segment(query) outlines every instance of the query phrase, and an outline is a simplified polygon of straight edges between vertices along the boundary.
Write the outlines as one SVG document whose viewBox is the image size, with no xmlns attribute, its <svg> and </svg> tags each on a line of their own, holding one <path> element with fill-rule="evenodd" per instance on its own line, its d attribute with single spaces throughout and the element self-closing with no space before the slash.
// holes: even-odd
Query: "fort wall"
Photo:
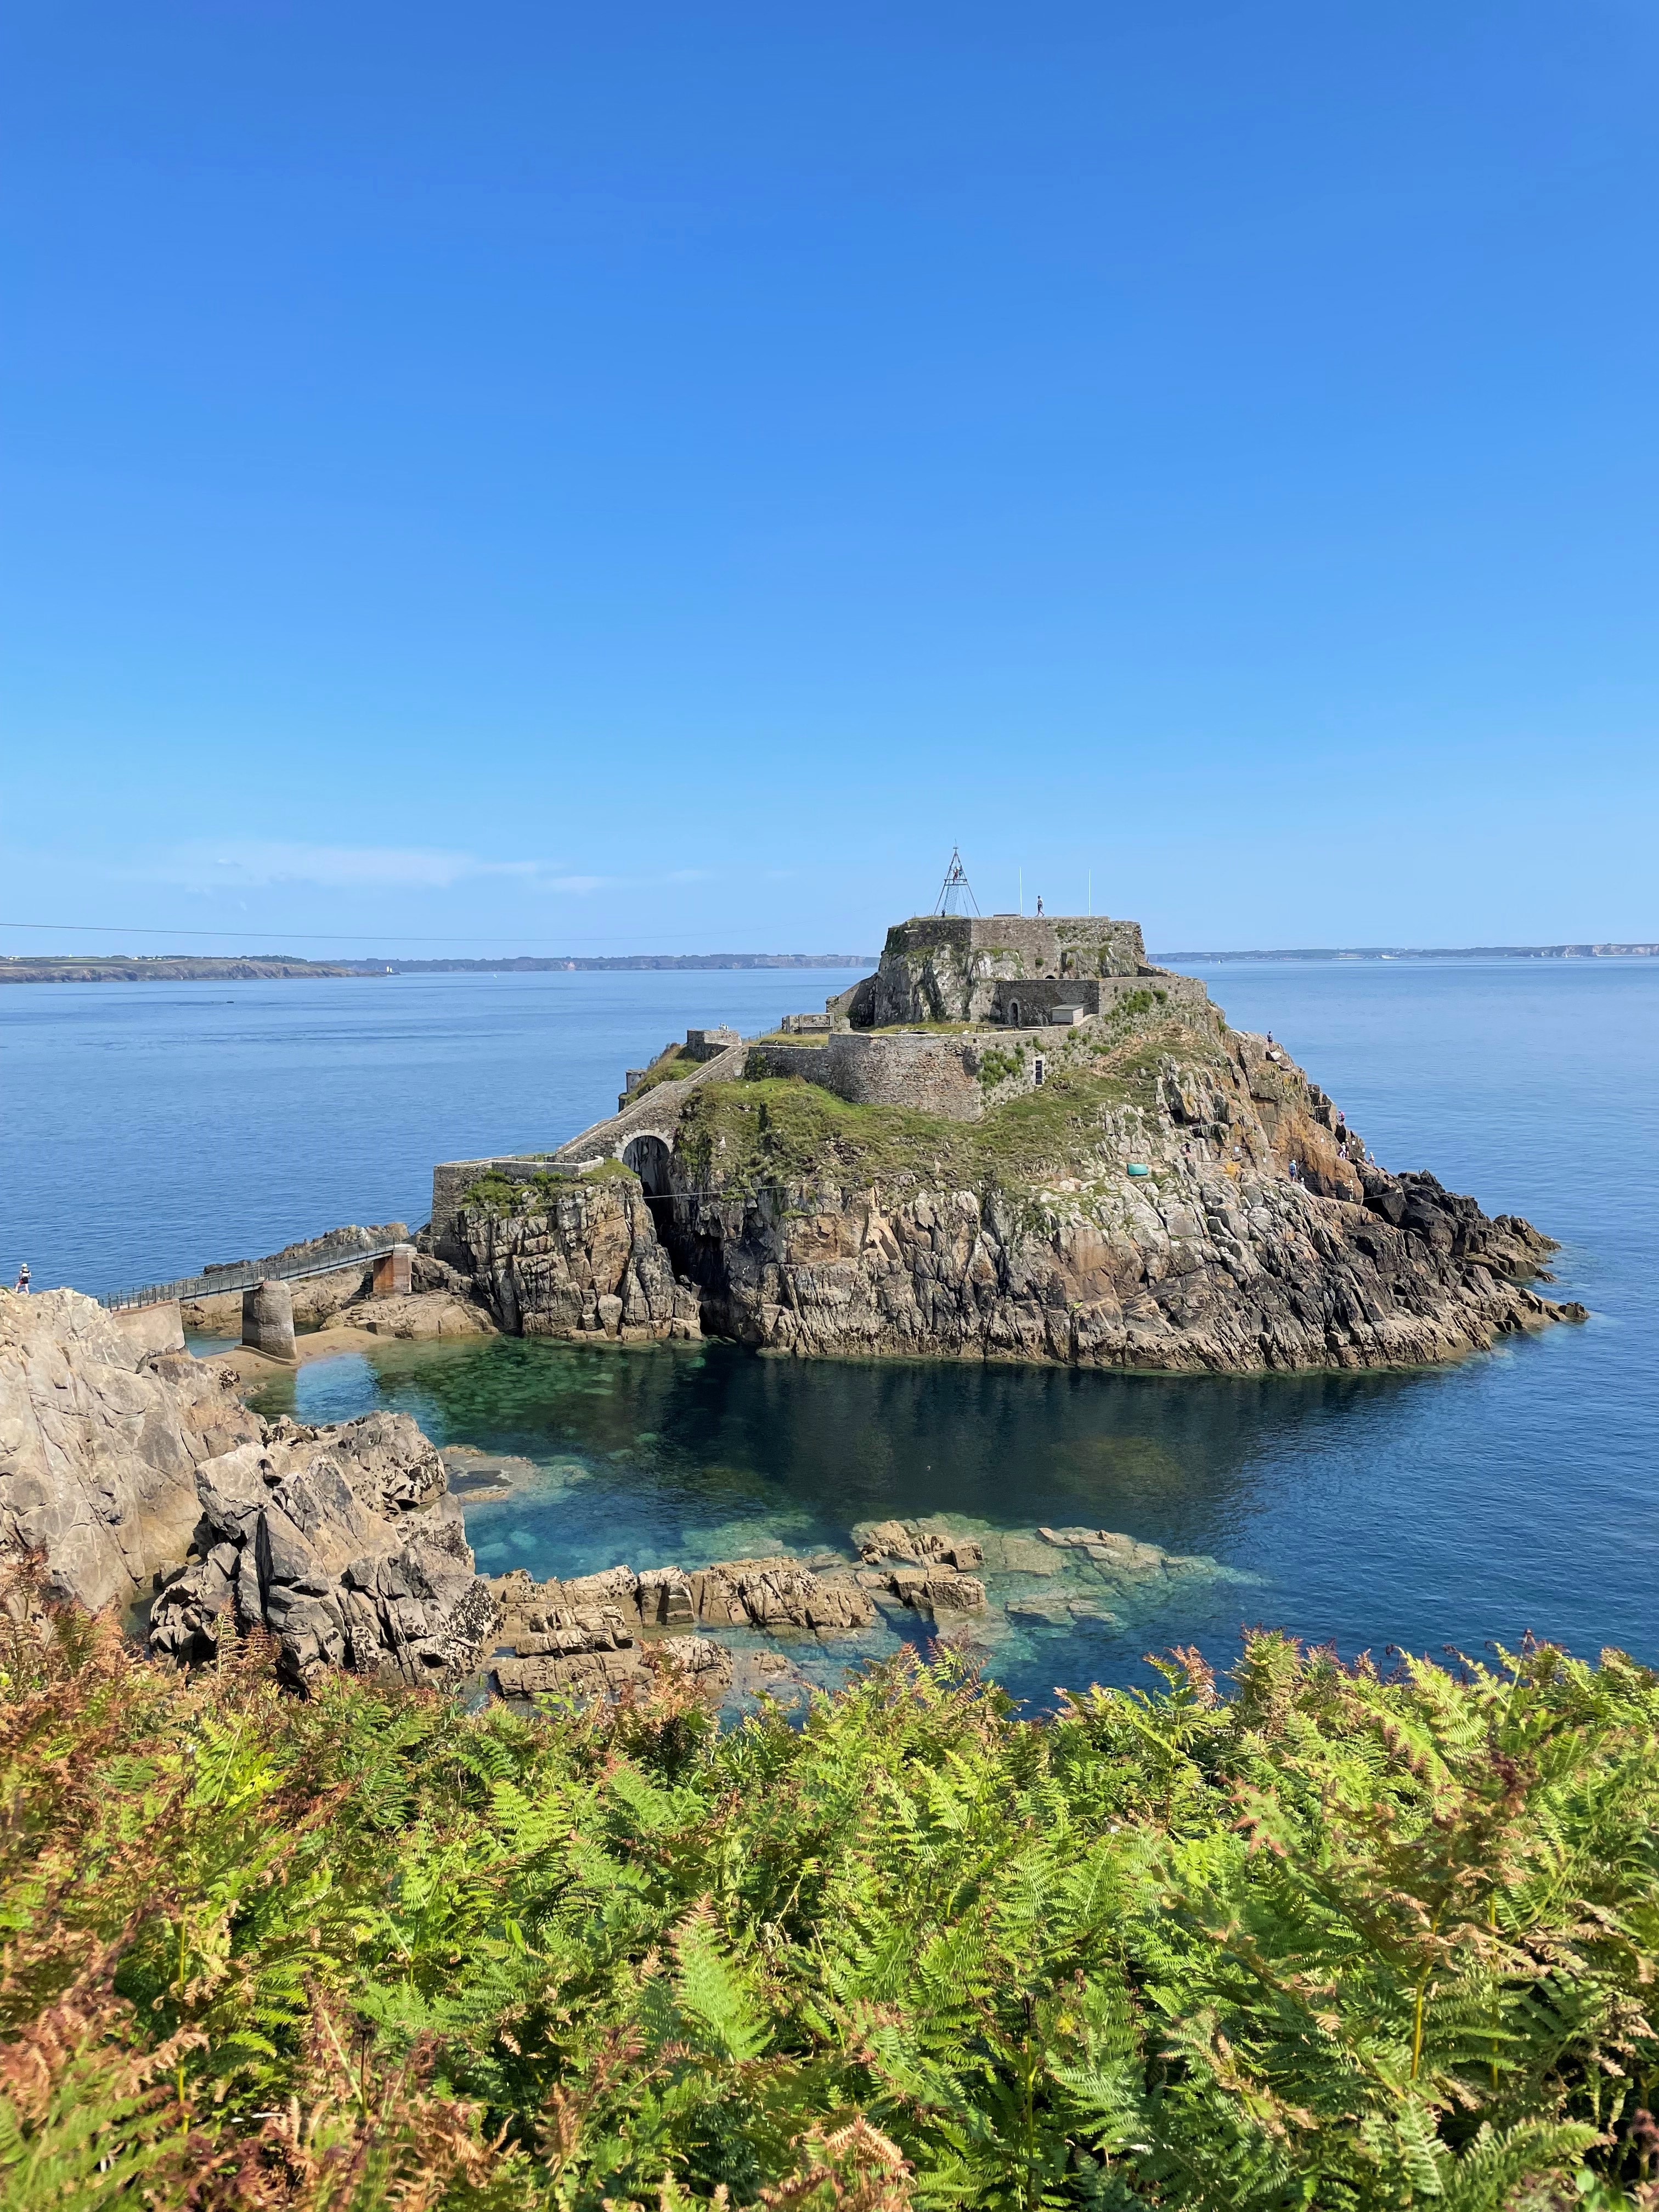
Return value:
<svg viewBox="0 0 1659 2212">
<path fill-rule="evenodd" d="M 1139 924 L 1106 917 L 945 916 L 913 917 L 890 928 L 877 975 L 866 990 L 859 987 L 842 1002 L 853 1025 L 876 1027 L 940 1019 L 978 1021 L 992 1018 L 994 984 L 1001 980 L 1134 977 L 1159 972 L 1148 968 Z"/>
<path fill-rule="evenodd" d="M 434 1166 L 431 1220 L 422 1243 L 438 1258 L 457 1264 L 470 1263 L 470 1254 L 459 1239 L 458 1224 L 463 1193 L 488 1175 L 513 1182 L 529 1182 L 538 1176 L 553 1175 L 575 1176 L 575 1167 L 556 1164 L 548 1155 L 520 1155 L 441 1163 Z"/>
</svg>

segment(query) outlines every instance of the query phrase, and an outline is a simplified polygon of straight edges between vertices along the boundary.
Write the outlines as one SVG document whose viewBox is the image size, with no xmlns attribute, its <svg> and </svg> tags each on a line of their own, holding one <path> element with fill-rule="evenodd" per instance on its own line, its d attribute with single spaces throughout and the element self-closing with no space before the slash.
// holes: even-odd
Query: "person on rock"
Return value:
<svg viewBox="0 0 1659 2212">
<path fill-rule="evenodd" d="M 26 1295 L 29 1294 L 30 1285 L 30 1273 L 28 1264 L 25 1261 L 21 1264 L 15 1288 L 18 1294 Z"/>
</svg>

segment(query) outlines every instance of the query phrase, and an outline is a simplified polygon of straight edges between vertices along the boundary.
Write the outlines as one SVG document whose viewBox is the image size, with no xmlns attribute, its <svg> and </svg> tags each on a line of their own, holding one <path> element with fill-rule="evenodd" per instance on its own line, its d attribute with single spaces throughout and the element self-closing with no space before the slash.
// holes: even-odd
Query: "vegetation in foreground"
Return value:
<svg viewBox="0 0 1659 2212">
<path fill-rule="evenodd" d="M 619 1711 L 519 1714 L 341 1678 L 307 1702 L 279 1692 L 255 1646 L 188 1678 L 135 1658 L 110 1623 L 46 1607 L 26 1577 L 3 1613 L 0 2167 L 7 2207 L 370 2208 L 902 2207 L 1547 2208 L 1659 2203 L 1658 2045 L 1649 2015 L 1659 1955 L 1659 1679 L 1613 1652 L 1592 1668 L 1544 1646 L 1488 1668 L 1410 1663 L 1389 1680 L 1271 1635 L 1251 1639 L 1226 1701 L 1193 1654 L 1166 1663 L 1157 1695 L 1091 1690 L 1034 1723 L 952 1663 L 893 1665 L 815 1705 L 803 1727 L 768 1711 L 725 1735 L 671 1682 Z"/>
</svg>

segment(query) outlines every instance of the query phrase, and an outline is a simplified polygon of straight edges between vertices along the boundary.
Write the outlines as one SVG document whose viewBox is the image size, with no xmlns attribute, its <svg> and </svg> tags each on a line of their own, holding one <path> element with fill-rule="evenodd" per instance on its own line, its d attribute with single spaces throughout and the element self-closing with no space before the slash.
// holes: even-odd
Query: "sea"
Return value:
<svg viewBox="0 0 1659 2212">
<path fill-rule="evenodd" d="M 1590 1656 L 1607 1644 L 1659 1662 L 1659 962 L 1498 960 L 1194 963 L 1236 1025 L 1273 1032 L 1333 1097 L 1385 1165 L 1431 1170 L 1492 1212 L 1519 1212 L 1558 1240 L 1556 1294 L 1583 1301 L 1590 1317 L 1430 1372 L 1177 1378 L 951 1362 L 800 1362 L 719 1344 L 602 1348 L 514 1340 L 380 1348 L 312 1361 L 268 1387 L 261 1403 L 317 1421 L 402 1407 L 441 1443 L 504 1460 L 517 1474 L 510 1492 L 468 1498 L 467 1527 L 482 1566 L 561 1574 L 783 1553 L 850 1556 L 854 1528 L 877 1517 L 927 1516 L 1014 1544 L 1043 1525 L 1109 1528 L 1191 1562 L 1089 1611 L 991 1625 L 976 1656 L 1029 1710 L 1086 1682 L 1151 1683 L 1146 1655 L 1193 1644 L 1224 1668 L 1248 1626 L 1276 1626 L 1341 1654 L 1489 1656 L 1532 1634 Z M 0 991 L 0 1269 L 98 1293 L 261 1253 L 343 1223 L 426 1219 L 434 1161 L 552 1147 L 612 1107 L 623 1075 L 690 1026 L 730 1023 L 751 1034 L 844 987 L 852 972 L 765 970 L 521 974 L 21 987 Z M 811 1680 L 927 1635 L 913 1617 L 884 1616 L 872 1636 L 799 1655 Z"/>
</svg>

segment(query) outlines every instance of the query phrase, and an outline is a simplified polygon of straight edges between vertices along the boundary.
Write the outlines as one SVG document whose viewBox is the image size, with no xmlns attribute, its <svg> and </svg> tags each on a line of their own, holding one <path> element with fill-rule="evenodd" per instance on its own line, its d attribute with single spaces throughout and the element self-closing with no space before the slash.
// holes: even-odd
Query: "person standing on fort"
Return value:
<svg viewBox="0 0 1659 2212">
<path fill-rule="evenodd" d="M 1036 914 L 1040 917 L 1043 915 L 1044 910 L 1042 896 L 1039 894 L 1036 899 Z"/>
</svg>

